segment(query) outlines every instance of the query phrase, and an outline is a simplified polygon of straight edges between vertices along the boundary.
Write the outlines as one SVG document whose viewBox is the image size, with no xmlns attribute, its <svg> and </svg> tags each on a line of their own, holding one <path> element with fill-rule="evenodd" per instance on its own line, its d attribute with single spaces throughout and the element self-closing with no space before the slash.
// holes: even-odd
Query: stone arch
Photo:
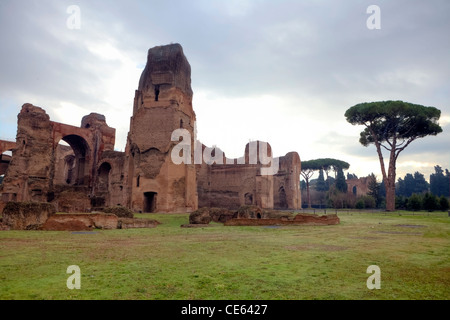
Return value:
<svg viewBox="0 0 450 320">
<path fill-rule="evenodd" d="M 284 186 L 280 186 L 278 190 L 274 196 L 274 208 L 283 209 L 287 209 L 288 207 L 286 192 Z"/>
<path fill-rule="evenodd" d="M 68 184 L 73 185 L 88 185 L 90 180 L 89 165 L 91 150 L 86 140 L 82 137 L 78 135 L 74 134 L 70 134 L 65 136 L 60 139 L 64 141 L 73 149 L 73 157 L 66 157 L 65 161 L 67 172 L 63 173 L 68 175 L 70 170 L 70 178 Z M 67 184 L 67 178 L 66 181 Z"/>
<path fill-rule="evenodd" d="M 0 140 L 0 154 L 3 154 L 4 152 L 11 151 L 16 148 L 16 142 L 10 141 Z"/>
<path fill-rule="evenodd" d="M 6 153 L 0 154 L 0 184 L 2 183 L 3 179 L 4 176 L 11 161 L 11 156 L 9 155 L 5 152 Z"/>
<path fill-rule="evenodd" d="M 6 141 L 0 140 L 0 176 L 2 180 L 4 175 L 5 174 L 10 162 L 11 162 L 12 158 L 12 152 L 16 145 L 16 143 L 11 141 Z M 0 183 L 1 185 L 1 180 Z"/>
</svg>

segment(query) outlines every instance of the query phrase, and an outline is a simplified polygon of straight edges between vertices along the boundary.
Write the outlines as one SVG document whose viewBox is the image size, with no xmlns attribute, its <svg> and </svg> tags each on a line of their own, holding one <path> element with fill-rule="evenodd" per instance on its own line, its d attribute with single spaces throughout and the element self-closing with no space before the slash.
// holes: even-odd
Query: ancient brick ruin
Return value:
<svg viewBox="0 0 450 320">
<path fill-rule="evenodd" d="M 48 202 L 54 204 L 57 212 L 88 212 L 101 208 L 120 205 L 129 208 L 135 212 L 191 212 L 203 206 L 234 209 L 244 205 L 255 205 L 262 208 L 299 209 L 301 205 L 299 182 L 301 166 L 299 155 L 295 152 L 291 152 L 280 158 L 272 158 L 270 145 L 257 142 L 249 143 L 245 148 L 245 155 L 239 159 L 228 159 L 217 149 L 208 148 L 196 140 L 195 124 L 196 116 L 192 106 L 191 69 L 179 43 L 151 48 L 148 52 L 147 64 L 141 76 L 135 96 L 125 152 L 114 151 L 115 129 L 107 125 L 105 116 L 93 113 L 82 118 L 80 128 L 52 121 L 43 109 L 28 103 L 23 105 L 18 117 L 16 142 L 0 141 L 0 154 L 7 150 L 12 150 L 12 157 L 3 155 L 0 168 L 5 174 L 0 190 L 0 211 L 7 201 Z M 181 141 L 173 132 L 183 132 L 189 141 L 182 142 L 193 147 L 184 149 L 185 162 L 176 164 L 172 156 L 180 145 Z M 269 165 L 260 158 L 252 158 L 253 152 L 261 155 L 261 146 L 267 146 L 265 151 L 272 161 Z M 265 174 L 265 169 L 277 164 L 273 174 Z M 205 161 L 204 154 L 217 161 L 213 163 Z M 198 160 L 196 152 L 200 154 L 200 162 L 193 160 Z M 65 141 L 65 146 L 59 143 Z"/>
<path fill-rule="evenodd" d="M 346 181 L 348 188 L 348 192 L 351 192 L 353 195 L 358 196 L 367 195 L 369 191 L 369 184 L 370 180 L 369 176 L 365 177 L 348 179 Z"/>
</svg>

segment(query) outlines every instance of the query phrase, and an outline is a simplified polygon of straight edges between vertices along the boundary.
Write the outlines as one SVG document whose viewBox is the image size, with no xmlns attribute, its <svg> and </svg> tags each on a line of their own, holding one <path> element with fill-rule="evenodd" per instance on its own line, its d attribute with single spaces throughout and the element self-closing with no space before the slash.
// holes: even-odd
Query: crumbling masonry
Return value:
<svg viewBox="0 0 450 320">
<path fill-rule="evenodd" d="M 147 64 L 141 76 L 135 95 L 132 114 L 125 152 L 114 151 L 115 129 L 108 126 L 103 115 L 92 113 L 82 118 L 80 128 L 52 121 L 42 108 L 25 103 L 18 115 L 18 128 L 15 142 L 0 141 L 0 154 L 7 150 L 12 150 L 12 159 L 3 154 L 0 168 L 5 174 L 1 188 L 0 211 L 7 201 L 29 201 L 54 203 L 57 211 L 68 212 L 87 212 L 102 207 L 121 205 L 129 208 L 136 212 L 190 212 L 204 206 L 234 209 L 242 205 L 256 205 L 262 208 L 299 209 L 301 205 L 301 196 L 299 188 L 299 179 L 301 167 L 300 159 L 296 151 L 279 158 L 279 165 L 273 174 L 262 174 L 261 170 L 268 165 L 258 160 L 253 162 L 250 154 L 253 145 L 261 144 L 247 144 L 243 159 L 228 159 L 223 155 L 223 163 L 207 164 L 203 160 L 199 163 L 190 160 L 176 165 L 171 156 L 172 150 L 180 142 L 171 138 L 175 129 L 182 129 L 189 134 L 191 146 L 199 146 L 202 153 L 207 149 L 213 157 L 216 150 L 212 150 L 196 141 L 195 128 L 196 116 L 192 106 L 191 71 L 190 66 L 179 43 L 151 48 L 148 52 Z M 190 148 L 187 158 L 194 159 L 194 148 Z M 267 149 L 268 156 L 272 157 L 270 145 Z M 60 144 L 62 139 L 67 145 Z"/>
</svg>

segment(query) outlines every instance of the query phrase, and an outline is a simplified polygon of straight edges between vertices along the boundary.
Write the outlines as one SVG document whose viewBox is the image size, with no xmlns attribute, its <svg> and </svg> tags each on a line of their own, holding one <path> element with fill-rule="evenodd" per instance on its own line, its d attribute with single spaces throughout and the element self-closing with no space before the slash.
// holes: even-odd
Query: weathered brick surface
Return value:
<svg viewBox="0 0 450 320">
<path fill-rule="evenodd" d="M 96 229 L 116 229 L 118 224 L 118 216 L 111 214 L 57 214 L 49 218 L 42 227 L 43 230 L 64 231 L 64 230 L 71 231 L 89 230 Z"/>
<path fill-rule="evenodd" d="M 8 202 L 3 210 L 2 217 L 2 223 L 7 226 L 11 229 L 16 230 L 22 230 L 37 229 L 45 223 L 47 219 L 55 214 L 55 209 L 53 205 L 48 203 L 30 202 Z"/>
<path fill-rule="evenodd" d="M 232 219 L 224 223 L 224 225 L 229 226 L 256 226 L 279 225 L 334 225 L 340 223 L 340 219 L 335 215 L 326 215 L 322 216 L 312 215 L 297 214 L 294 219 L 269 219 L 239 218 Z"/>
</svg>

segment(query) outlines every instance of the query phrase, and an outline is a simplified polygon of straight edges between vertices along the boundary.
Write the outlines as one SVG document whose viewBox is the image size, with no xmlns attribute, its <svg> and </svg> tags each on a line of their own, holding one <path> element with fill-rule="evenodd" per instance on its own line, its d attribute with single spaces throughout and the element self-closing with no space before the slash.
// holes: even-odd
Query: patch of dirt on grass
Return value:
<svg viewBox="0 0 450 320">
<path fill-rule="evenodd" d="M 402 224 L 397 224 L 399 225 L 395 225 L 393 226 L 400 227 L 416 228 L 423 228 L 428 226 L 422 225 L 418 225 Z"/>
<path fill-rule="evenodd" d="M 360 237 L 350 237 L 351 239 L 355 239 L 370 240 L 378 240 L 383 238 L 378 237 L 362 236 Z"/>
<path fill-rule="evenodd" d="M 348 247 L 331 245 L 313 244 L 304 244 L 306 245 L 292 246 L 286 246 L 283 248 L 290 250 L 311 250 L 330 251 L 342 251 L 348 249 Z"/>
<path fill-rule="evenodd" d="M 423 233 L 411 232 L 407 232 L 391 231 L 374 231 L 374 233 L 387 234 L 391 234 L 408 235 L 423 235 Z"/>
<path fill-rule="evenodd" d="M 211 225 L 209 224 L 184 224 L 180 226 L 182 227 L 180 228 L 196 228 L 211 227 Z"/>
</svg>

